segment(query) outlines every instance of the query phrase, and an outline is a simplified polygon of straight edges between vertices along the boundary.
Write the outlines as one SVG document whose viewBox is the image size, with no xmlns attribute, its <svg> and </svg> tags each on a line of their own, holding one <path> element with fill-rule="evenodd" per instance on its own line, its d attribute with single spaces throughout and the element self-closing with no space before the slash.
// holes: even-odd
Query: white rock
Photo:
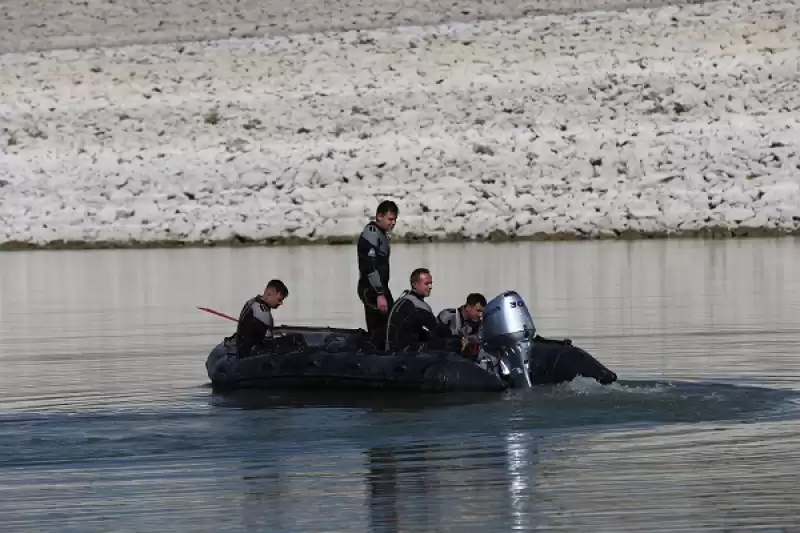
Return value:
<svg viewBox="0 0 800 533">
<path fill-rule="evenodd" d="M 102 224 L 109 224 L 114 222 L 117 218 L 117 208 L 113 205 L 105 205 L 97 214 L 95 218 L 96 221 Z"/>
<path fill-rule="evenodd" d="M 729 226 L 732 227 L 731 222 L 735 225 L 739 225 L 753 218 L 756 215 L 752 209 L 745 207 L 734 207 L 726 206 L 718 210 L 722 215 L 724 220 L 729 223 Z"/>
<path fill-rule="evenodd" d="M 663 215 L 664 220 L 667 226 L 674 228 L 678 227 L 682 221 L 689 219 L 696 218 L 697 210 L 687 203 L 679 200 L 665 202 L 662 207 Z"/>
<path fill-rule="evenodd" d="M 599 228 L 603 230 L 612 232 L 623 231 L 629 228 L 629 216 L 620 212 L 610 212 L 604 216 L 603 220 L 599 222 Z"/>
<path fill-rule="evenodd" d="M 116 189 L 111 192 L 109 200 L 115 204 L 120 204 L 125 202 L 133 198 L 133 194 L 129 190 L 125 189 Z"/>
<path fill-rule="evenodd" d="M 639 200 L 637 201 L 632 201 L 628 208 L 631 216 L 637 219 L 649 218 L 650 219 L 658 219 L 662 212 L 654 202 L 643 200 Z"/>
<path fill-rule="evenodd" d="M 778 217 L 772 216 L 771 218 L 770 213 L 763 211 L 758 211 L 753 217 L 742 222 L 742 227 L 761 228 L 774 228 L 778 226 Z"/>
<path fill-rule="evenodd" d="M 752 203 L 752 197 L 744 192 L 740 186 L 734 186 L 722 193 L 722 198 L 725 203 L 731 205 L 746 205 Z"/>
<path fill-rule="evenodd" d="M 444 227 L 444 231 L 446 235 L 462 235 L 464 228 L 464 218 L 460 217 L 450 216 L 445 219 Z"/>
<path fill-rule="evenodd" d="M 513 217 L 513 224 L 518 228 L 523 227 L 531 223 L 534 217 L 532 213 L 528 211 L 522 211 L 516 213 Z"/>
<path fill-rule="evenodd" d="M 239 178 L 241 185 L 250 189 L 261 189 L 268 183 L 269 179 L 268 175 L 262 171 L 256 171 L 244 172 Z"/>
<path fill-rule="evenodd" d="M 540 217 L 532 217 L 529 221 L 519 226 L 515 233 L 522 237 L 534 235 L 538 233 L 551 234 L 555 232 L 556 228 L 551 220 L 546 220 Z"/>
<path fill-rule="evenodd" d="M 363 230 L 369 219 L 365 219 L 360 217 L 355 218 L 347 218 L 341 219 L 336 221 L 337 235 L 335 236 L 358 236 Z M 403 221 L 402 226 L 399 222 L 396 228 L 400 230 L 398 232 L 402 231 L 409 225 L 407 221 Z"/>
<path fill-rule="evenodd" d="M 761 199 L 765 204 L 770 204 L 774 203 L 800 200 L 800 185 L 796 182 L 792 181 L 790 182 L 782 182 L 772 185 L 768 185 L 761 188 L 763 195 Z"/>
<path fill-rule="evenodd" d="M 191 224 L 183 217 L 177 217 L 172 220 L 168 227 L 168 232 L 173 236 L 183 239 L 191 235 L 193 228 Z"/>
<path fill-rule="evenodd" d="M 336 229 L 337 224 L 335 220 L 329 219 L 324 219 L 318 224 L 316 229 L 316 233 L 319 238 L 323 239 L 331 237 L 335 237 L 339 234 Z"/>
<path fill-rule="evenodd" d="M 134 203 L 133 210 L 133 216 L 143 222 L 154 222 L 159 220 L 163 215 L 158 206 L 155 202 L 144 200 L 146 201 L 138 201 Z"/>
</svg>

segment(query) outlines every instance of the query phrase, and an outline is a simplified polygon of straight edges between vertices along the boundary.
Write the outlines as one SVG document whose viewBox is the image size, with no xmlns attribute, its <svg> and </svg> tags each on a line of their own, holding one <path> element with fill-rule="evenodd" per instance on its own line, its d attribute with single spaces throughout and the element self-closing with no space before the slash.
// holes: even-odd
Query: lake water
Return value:
<svg viewBox="0 0 800 533">
<path fill-rule="evenodd" d="M 433 309 L 460 304 L 468 292 L 479 291 L 490 297 L 506 289 L 517 289 L 527 301 L 542 336 L 571 338 L 616 372 L 622 381 L 608 388 L 582 380 L 568 385 L 499 394 L 424 395 L 355 392 L 220 394 L 209 388 L 203 360 L 216 342 L 233 331 L 232 323 L 195 309 L 202 304 L 232 315 L 272 277 L 281 277 L 292 291 L 276 322 L 361 327 L 362 312 L 355 295 L 355 250 L 351 247 L 325 247 L 0 253 L 0 522 L 2 531 L 113 532 L 476 532 L 544 529 L 571 532 L 733 531 L 788 532 L 798 528 L 800 452 L 800 273 L 800 240 L 780 240 L 417 245 L 393 247 L 393 291 L 398 295 L 414 266 L 429 266 L 434 276 Z"/>
</svg>

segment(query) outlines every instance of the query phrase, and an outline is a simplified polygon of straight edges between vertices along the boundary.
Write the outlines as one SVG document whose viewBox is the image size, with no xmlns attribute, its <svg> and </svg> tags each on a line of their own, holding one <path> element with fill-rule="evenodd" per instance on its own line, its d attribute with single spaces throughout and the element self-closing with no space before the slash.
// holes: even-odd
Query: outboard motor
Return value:
<svg viewBox="0 0 800 533">
<path fill-rule="evenodd" d="M 532 318 L 521 296 L 516 291 L 506 291 L 488 302 L 484 310 L 483 325 L 483 341 L 487 350 L 500 359 L 501 375 L 510 381 L 512 388 L 528 388 L 532 386 L 530 377 L 529 360 L 532 349 L 536 331 Z"/>
</svg>

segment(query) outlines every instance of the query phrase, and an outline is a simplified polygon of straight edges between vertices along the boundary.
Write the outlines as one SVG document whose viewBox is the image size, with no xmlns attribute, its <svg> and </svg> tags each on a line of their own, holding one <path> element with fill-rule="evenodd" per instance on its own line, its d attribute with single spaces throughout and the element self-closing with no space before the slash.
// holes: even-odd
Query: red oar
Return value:
<svg viewBox="0 0 800 533">
<path fill-rule="evenodd" d="M 238 322 L 238 319 L 235 318 L 215 310 L 205 307 L 197 306 L 197 308 L 203 311 L 216 315 L 234 322 Z"/>
</svg>

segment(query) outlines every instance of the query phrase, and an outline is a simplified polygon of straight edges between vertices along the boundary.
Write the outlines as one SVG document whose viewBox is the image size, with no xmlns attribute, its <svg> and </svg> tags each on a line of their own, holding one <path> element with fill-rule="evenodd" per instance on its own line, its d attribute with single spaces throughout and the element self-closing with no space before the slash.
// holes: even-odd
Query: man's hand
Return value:
<svg viewBox="0 0 800 533">
<path fill-rule="evenodd" d="M 480 349 L 479 342 L 474 340 L 470 340 L 465 337 L 461 337 L 461 348 L 460 352 L 462 356 L 468 358 L 472 359 L 476 358 L 479 353 Z"/>
<path fill-rule="evenodd" d="M 383 313 L 387 313 L 388 311 L 388 303 L 386 297 L 383 295 L 378 295 L 377 300 L 377 306 L 379 310 Z"/>
</svg>

